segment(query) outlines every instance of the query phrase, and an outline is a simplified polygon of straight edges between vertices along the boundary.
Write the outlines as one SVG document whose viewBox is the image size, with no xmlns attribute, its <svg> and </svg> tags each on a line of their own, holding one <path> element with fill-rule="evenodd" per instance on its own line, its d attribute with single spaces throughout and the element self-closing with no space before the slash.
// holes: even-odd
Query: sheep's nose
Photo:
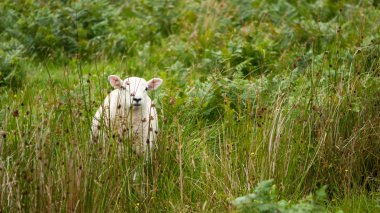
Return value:
<svg viewBox="0 0 380 213">
<path fill-rule="evenodd" d="M 137 103 L 142 100 L 140 99 L 142 98 L 133 98 L 133 102 L 134 101 Z"/>
</svg>

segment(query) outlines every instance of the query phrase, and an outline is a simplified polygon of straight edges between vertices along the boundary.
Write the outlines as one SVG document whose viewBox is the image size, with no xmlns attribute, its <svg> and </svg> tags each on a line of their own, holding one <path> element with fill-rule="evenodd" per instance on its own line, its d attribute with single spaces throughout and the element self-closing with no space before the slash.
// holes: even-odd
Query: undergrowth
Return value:
<svg viewBox="0 0 380 213">
<path fill-rule="evenodd" d="M 248 1 L 242 0 L 208 1 L 41 1 L 3 1 L 0 6 L 0 209 L 5 212 L 32 211 L 131 212 L 135 211 L 212 212 L 241 210 L 236 198 L 248 194 L 253 209 L 273 211 L 298 212 L 305 208 L 311 212 L 319 211 L 368 212 L 380 211 L 379 201 L 380 135 L 380 63 L 379 22 L 380 12 L 376 1 Z M 99 143 L 90 143 L 90 126 L 93 115 L 111 89 L 107 81 L 109 74 L 116 74 L 122 77 L 140 76 L 146 79 L 157 76 L 164 78 L 164 85 L 156 92 L 149 94 L 157 103 L 160 130 L 156 149 L 149 163 L 132 154 L 128 140 L 121 143 L 111 137 Z M 265 193 L 265 200 L 255 201 L 260 194 Z M 318 198 L 322 195 L 321 187 L 326 191 L 323 201 Z M 140 175 L 137 181 L 132 180 L 136 172 Z M 270 178 L 273 182 L 261 182 Z"/>
</svg>

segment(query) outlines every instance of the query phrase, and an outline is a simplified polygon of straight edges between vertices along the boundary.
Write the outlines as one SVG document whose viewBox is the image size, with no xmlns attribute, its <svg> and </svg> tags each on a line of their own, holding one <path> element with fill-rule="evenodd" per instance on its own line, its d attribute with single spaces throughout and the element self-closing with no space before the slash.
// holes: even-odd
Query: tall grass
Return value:
<svg viewBox="0 0 380 213">
<path fill-rule="evenodd" d="M 272 106 L 262 100 L 268 95 L 259 89 L 266 79 L 260 79 L 247 87 L 247 99 L 240 94 L 221 94 L 216 110 L 221 114 L 214 119 L 207 121 L 200 112 L 204 103 L 196 100 L 198 96 L 188 96 L 185 103 L 176 103 L 179 94 L 171 91 L 170 82 L 166 82 L 165 89 L 154 95 L 158 101 L 158 107 L 161 111 L 158 147 L 149 163 L 132 154 L 128 141 L 121 142 L 111 136 L 107 142 L 91 143 L 89 138 L 91 117 L 105 95 L 109 92 L 104 71 L 108 65 L 117 68 L 118 64 L 106 62 L 97 65 L 97 71 L 91 64 L 50 69 L 44 65 L 37 67 L 39 75 L 47 75 L 48 68 L 50 73 L 63 73 L 63 76 L 41 77 L 41 82 L 26 83 L 20 92 L 7 91 L 2 97 L 3 108 L 1 112 L 3 128 L 7 133 L 1 144 L 1 176 L 2 182 L 1 205 L 8 211 L 27 209 L 33 211 L 101 211 L 110 210 L 121 211 L 150 210 L 157 209 L 175 211 L 213 211 L 231 209 L 230 201 L 236 196 L 249 193 L 259 180 L 274 178 L 282 194 L 294 199 L 301 197 L 327 183 L 333 196 L 349 196 L 353 191 L 357 193 L 376 187 L 378 141 L 379 117 L 374 105 L 379 102 L 378 93 L 374 93 L 359 111 L 349 100 L 357 97 L 352 95 L 338 98 L 339 93 L 347 93 L 347 89 L 363 92 L 363 85 L 370 86 L 371 82 L 358 83 L 358 76 L 337 82 L 337 87 L 329 88 L 329 84 L 314 85 L 313 90 L 281 92 L 274 96 Z M 211 93 L 220 89 L 210 78 Z M 137 182 L 133 182 L 132 176 L 137 171 L 141 175 Z M 371 74 L 359 77 L 361 81 L 369 79 Z M 225 79 L 220 86 L 229 86 Z M 376 86 L 379 81 L 371 81 Z M 296 94 L 304 94 L 295 99 Z"/>
</svg>

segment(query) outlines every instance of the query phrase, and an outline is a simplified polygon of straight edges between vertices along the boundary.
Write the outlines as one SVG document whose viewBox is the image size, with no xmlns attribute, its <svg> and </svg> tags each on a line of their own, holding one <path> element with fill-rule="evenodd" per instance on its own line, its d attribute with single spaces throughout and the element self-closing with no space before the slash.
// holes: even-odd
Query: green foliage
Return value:
<svg viewBox="0 0 380 213">
<path fill-rule="evenodd" d="M 322 203 L 326 200 L 326 186 L 323 187 L 316 192 L 315 196 L 309 195 L 305 198 L 293 203 L 285 200 L 279 200 L 278 198 L 279 196 L 277 192 L 276 187 L 273 183 L 273 180 L 261 181 L 255 188 L 254 192 L 248 195 L 236 198 L 233 202 L 239 212 L 251 212 L 272 213 L 270 212 L 293 213 L 300 212 L 304 213 L 311 212 L 309 213 L 327 212 L 327 210 Z"/>
<path fill-rule="evenodd" d="M 72 57 L 75 54 L 81 54 L 82 57 L 88 57 L 88 55 L 102 51 L 108 47 L 104 45 L 112 31 L 108 26 L 115 24 L 118 13 L 115 7 L 110 5 L 107 1 L 101 0 L 95 1 L 80 1 L 66 4 L 58 3 L 52 3 L 42 7 L 42 3 L 37 3 L 32 4 L 28 15 L 24 11 L 19 14 L 19 18 L 15 24 L 12 35 L 19 39 L 27 49 L 30 55 L 36 55 L 40 57 L 49 57 L 56 58 L 64 56 Z M 17 8 L 16 5 L 10 5 Z M 65 53 L 68 55 L 59 55 Z"/>
<path fill-rule="evenodd" d="M 0 87 L 5 85 L 14 88 L 21 86 L 23 78 L 25 77 L 25 71 L 23 65 L 23 59 L 24 61 L 23 53 L 24 49 L 23 49 L 21 44 L 19 44 L 17 40 L 11 39 L 9 42 L 0 44 Z"/>
<path fill-rule="evenodd" d="M 178 20 L 181 14 L 175 8 L 181 8 L 180 1 L 176 0 L 165 0 L 161 1 L 147 0 L 146 1 L 138 2 L 139 1 L 132 2 L 133 12 L 135 16 L 139 17 L 144 20 L 144 25 L 142 26 L 145 36 L 150 37 L 154 40 L 164 37 L 177 32 L 179 27 L 178 24 Z"/>
</svg>

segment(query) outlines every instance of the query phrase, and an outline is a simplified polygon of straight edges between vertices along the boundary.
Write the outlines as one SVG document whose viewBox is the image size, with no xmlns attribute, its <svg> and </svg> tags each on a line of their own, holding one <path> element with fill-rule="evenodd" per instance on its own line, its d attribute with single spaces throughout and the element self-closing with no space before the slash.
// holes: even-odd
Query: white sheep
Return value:
<svg viewBox="0 0 380 213">
<path fill-rule="evenodd" d="M 147 144 L 151 150 L 157 138 L 158 124 L 157 112 L 155 106 L 147 94 L 148 90 L 155 90 L 162 84 L 163 80 L 159 78 L 154 78 L 148 81 L 138 77 L 131 77 L 127 78 L 123 81 L 117 75 L 112 75 L 107 78 L 114 89 L 105 99 L 103 103 L 97 111 L 92 121 L 92 140 L 95 141 L 99 138 L 100 130 L 110 130 L 113 134 L 118 136 L 119 140 L 124 140 L 126 139 L 133 143 L 132 148 L 138 156 L 147 153 Z"/>
</svg>

